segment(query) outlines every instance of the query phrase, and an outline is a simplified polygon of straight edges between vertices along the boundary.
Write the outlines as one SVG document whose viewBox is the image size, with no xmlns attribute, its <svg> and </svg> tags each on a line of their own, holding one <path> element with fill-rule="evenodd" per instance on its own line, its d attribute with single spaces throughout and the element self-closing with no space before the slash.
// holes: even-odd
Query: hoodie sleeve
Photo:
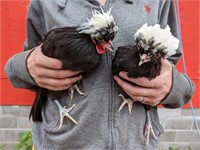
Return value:
<svg viewBox="0 0 200 150">
<path fill-rule="evenodd" d="M 5 66 L 5 71 L 7 75 L 8 78 L 13 85 L 14 87 L 19 88 L 34 89 L 36 86 L 36 84 L 29 74 L 29 73 L 26 66 L 26 60 L 29 55 L 34 47 L 38 45 L 38 44 L 41 39 L 44 29 L 44 18 L 42 13 L 42 9 L 38 7 L 40 7 L 40 1 L 38 0 L 31 0 L 29 4 L 27 16 L 26 29 L 27 34 L 27 38 L 24 45 L 24 51 L 15 55 L 8 60 Z"/>
<path fill-rule="evenodd" d="M 164 107 L 169 108 L 177 108 L 181 107 L 189 101 L 193 95 L 194 91 L 194 85 L 192 81 L 188 76 L 177 71 L 176 67 L 174 65 L 173 67 L 173 84 L 170 92 L 167 96 L 161 103 Z"/>
<path fill-rule="evenodd" d="M 191 98 L 194 92 L 194 85 L 192 81 L 188 76 L 177 71 L 176 67 L 175 66 L 182 55 L 182 52 L 181 43 L 178 50 L 176 54 L 170 57 L 169 60 L 170 61 L 173 63 L 173 84 L 170 92 L 167 96 L 161 103 L 164 107 L 169 108 L 177 108 L 182 106 L 188 102 Z M 164 26 L 169 25 L 171 29 L 172 34 L 176 37 L 180 39 L 179 36 L 179 32 L 177 23 L 176 14 L 175 5 L 173 0 L 165 0 L 165 2 L 160 12 L 159 17 L 160 23 L 162 27 L 166 27 Z"/>
</svg>

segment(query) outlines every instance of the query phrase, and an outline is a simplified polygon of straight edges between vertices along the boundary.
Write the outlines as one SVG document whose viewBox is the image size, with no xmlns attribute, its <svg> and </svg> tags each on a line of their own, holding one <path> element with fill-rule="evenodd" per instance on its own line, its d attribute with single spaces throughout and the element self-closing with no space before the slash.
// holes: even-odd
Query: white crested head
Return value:
<svg viewBox="0 0 200 150">
<path fill-rule="evenodd" d="M 100 36 L 101 32 L 107 32 L 116 34 L 118 28 L 116 24 L 112 15 L 111 14 L 111 8 L 106 12 L 104 12 L 102 8 L 101 11 L 103 12 L 96 11 L 98 10 L 93 10 L 92 15 L 92 16 L 89 20 L 88 18 L 88 22 L 81 24 L 77 29 L 79 32 L 80 33 L 88 34 L 91 35 L 92 38 L 96 38 L 96 37 Z"/>
<path fill-rule="evenodd" d="M 110 9 L 106 12 L 105 13 L 101 7 L 101 12 L 95 10 L 92 12 L 92 16 L 87 22 L 80 25 L 77 29 L 78 32 L 84 34 L 89 34 L 93 42 L 96 46 L 97 53 L 102 54 L 109 50 L 113 51 L 112 42 L 111 42 L 114 38 L 118 30 L 118 28 L 114 19 L 112 15 L 111 14 L 111 9 Z"/>
<path fill-rule="evenodd" d="M 154 26 L 148 26 L 146 22 L 135 34 L 135 39 L 138 43 L 144 50 L 144 51 L 148 51 L 151 50 L 152 52 L 152 54 L 156 54 L 160 52 L 162 57 L 164 56 L 164 58 L 168 57 L 175 54 L 179 46 L 179 39 L 173 36 L 168 25 L 167 26 L 166 28 L 162 29 L 159 24 L 155 24 Z"/>
</svg>

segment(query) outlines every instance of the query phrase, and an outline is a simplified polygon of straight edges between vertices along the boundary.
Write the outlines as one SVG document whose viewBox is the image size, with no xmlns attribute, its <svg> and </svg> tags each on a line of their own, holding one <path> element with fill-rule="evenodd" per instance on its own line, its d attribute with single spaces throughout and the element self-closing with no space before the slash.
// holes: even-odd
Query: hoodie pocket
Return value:
<svg viewBox="0 0 200 150">
<path fill-rule="evenodd" d="M 54 145 L 55 149 L 70 149 L 68 148 L 75 149 L 95 149 L 98 144 L 100 148 L 101 147 L 105 147 L 107 144 L 107 138 L 108 128 L 107 130 L 108 121 L 107 123 L 108 117 L 108 111 L 107 107 L 109 102 L 107 96 L 102 96 L 103 94 L 108 95 L 109 89 L 97 88 L 86 92 L 86 96 L 77 96 L 72 100 L 66 98 L 66 94 L 62 93 L 65 95 L 59 101 L 62 106 L 67 106 L 67 108 L 71 107 L 73 104 L 77 103 L 73 110 L 69 113 L 78 123 L 78 125 L 75 124 L 70 120 L 66 117 L 64 117 L 64 122 L 60 129 L 59 128 L 60 121 L 59 117 L 59 112 L 58 108 L 53 99 L 50 95 L 46 109 L 43 110 L 43 123 L 45 135 L 46 139 Z M 106 148 L 101 148 L 104 149 Z"/>
</svg>

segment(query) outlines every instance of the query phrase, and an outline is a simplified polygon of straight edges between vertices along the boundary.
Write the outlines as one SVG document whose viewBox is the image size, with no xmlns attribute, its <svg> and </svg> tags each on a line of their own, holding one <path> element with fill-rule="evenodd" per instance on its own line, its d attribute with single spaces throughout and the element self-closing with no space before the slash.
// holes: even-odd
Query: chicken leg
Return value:
<svg viewBox="0 0 200 150">
<path fill-rule="evenodd" d="M 125 105 L 127 104 L 128 106 L 129 113 L 131 114 L 132 107 L 134 102 L 131 98 L 126 98 L 121 94 L 117 95 L 120 96 L 123 100 L 123 102 L 120 106 L 118 111 L 122 111 L 121 110 L 124 106 Z"/>
<path fill-rule="evenodd" d="M 85 92 L 84 94 L 79 88 L 77 84 L 78 84 L 78 83 L 74 85 L 69 88 L 69 92 L 70 98 L 72 101 L 74 94 L 74 90 L 75 90 L 81 95 L 85 96 Z"/>
<path fill-rule="evenodd" d="M 153 129 L 152 124 L 151 118 L 149 110 L 149 109 L 151 109 L 146 107 L 148 106 L 144 105 L 146 112 L 146 123 L 144 131 L 145 142 L 147 146 L 148 145 L 150 136 L 152 134 L 153 137 L 157 140 L 158 140 Z"/>
<path fill-rule="evenodd" d="M 151 117 L 149 111 L 150 108 L 148 106 L 144 105 L 146 113 L 146 123 L 144 131 L 145 142 L 147 146 L 148 145 L 150 136 L 152 133 L 152 135 L 157 141 L 157 138 L 153 129 L 152 124 Z M 123 99 L 123 103 L 120 106 L 118 111 L 122 111 L 121 110 L 124 106 L 125 105 L 126 105 L 127 103 L 129 112 L 131 115 L 131 112 L 133 104 L 135 101 L 130 98 L 126 98 L 121 94 L 117 95 L 119 96 Z"/>
<path fill-rule="evenodd" d="M 66 108 L 66 106 L 62 107 L 58 100 L 55 100 L 56 105 L 58 106 L 60 117 L 60 121 L 59 130 L 63 124 L 64 117 L 66 117 L 70 120 L 77 125 L 78 125 L 78 122 L 69 114 L 77 104 L 72 105 L 70 108 Z"/>
</svg>

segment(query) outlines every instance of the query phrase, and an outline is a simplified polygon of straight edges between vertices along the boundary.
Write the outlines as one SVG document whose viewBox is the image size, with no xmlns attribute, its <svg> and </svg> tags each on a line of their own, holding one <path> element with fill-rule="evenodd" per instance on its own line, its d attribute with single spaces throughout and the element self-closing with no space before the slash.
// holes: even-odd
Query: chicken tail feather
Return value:
<svg viewBox="0 0 200 150">
<path fill-rule="evenodd" d="M 29 121 L 31 118 L 32 117 L 33 122 L 41 122 L 43 121 L 42 116 L 42 109 L 43 105 L 45 105 L 47 97 L 48 90 L 44 88 L 38 88 L 37 93 L 36 91 L 36 96 L 33 104 L 29 115 Z"/>
</svg>

